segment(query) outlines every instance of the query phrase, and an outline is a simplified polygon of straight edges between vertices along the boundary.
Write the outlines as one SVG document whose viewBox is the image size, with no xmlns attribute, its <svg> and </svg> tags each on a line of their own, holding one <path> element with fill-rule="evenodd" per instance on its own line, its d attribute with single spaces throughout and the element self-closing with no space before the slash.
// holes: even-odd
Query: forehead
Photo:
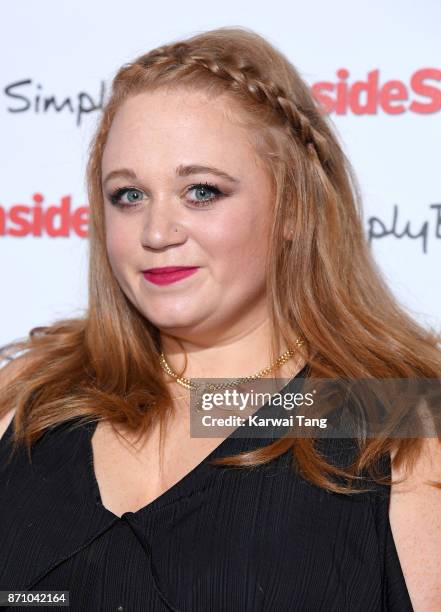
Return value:
<svg viewBox="0 0 441 612">
<path fill-rule="evenodd" d="M 131 161 L 153 163 L 154 158 L 161 158 L 163 162 L 180 158 L 179 162 L 190 161 L 221 163 L 237 171 L 237 165 L 261 165 L 253 141 L 251 130 L 247 128 L 243 120 L 244 116 L 235 102 L 227 95 L 208 96 L 207 93 L 181 89 L 168 90 L 160 89 L 152 92 L 145 92 L 130 96 L 124 101 L 115 114 L 108 136 L 102 159 L 103 167 L 119 163 L 127 165 Z"/>
</svg>

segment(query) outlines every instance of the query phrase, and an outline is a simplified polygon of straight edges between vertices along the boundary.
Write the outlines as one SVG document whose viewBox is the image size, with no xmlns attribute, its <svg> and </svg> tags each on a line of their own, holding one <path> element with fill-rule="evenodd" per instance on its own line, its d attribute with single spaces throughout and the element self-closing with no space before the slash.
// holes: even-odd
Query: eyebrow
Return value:
<svg viewBox="0 0 441 612">
<path fill-rule="evenodd" d="M 176 175 L 180 177 L 185 177 L 194 174 L 198 174 L 207 173 L 216 175 L 232 183 L 238 183 L 240 182 L 238 178 L 234 177 L 223 171 L 214 167 L 195 164 L 187 165 L 180 164 L 176 169 Z M 111 171 L 105 178 L 103 182 L 103 187 L 110 179 L 120 177 L 132 179 L 137 179 L 136 173 L 132 170 L 125 168 Z"/>
</svg>

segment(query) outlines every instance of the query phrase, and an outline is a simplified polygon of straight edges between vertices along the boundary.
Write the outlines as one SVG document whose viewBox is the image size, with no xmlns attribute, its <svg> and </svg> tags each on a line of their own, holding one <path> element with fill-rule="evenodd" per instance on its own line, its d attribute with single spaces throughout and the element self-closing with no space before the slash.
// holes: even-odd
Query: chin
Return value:
<svg viewBox="0 0 441 612">
<path fill-rule="evenodd" d="M 155 314 L 151 313 L 143 312 L 143 315 L 157 327 L 161 329 L 165 329 L 169 330 L 187 328 L 193 328 L 203 322 L 203 318 L 198 317 L 196 318 L 183 313 L 179 314 L 173 313 L 168 314 L 164 309 L 158 309 L 161 315 L 158 317 L 158 310 Z"/>
</svg>

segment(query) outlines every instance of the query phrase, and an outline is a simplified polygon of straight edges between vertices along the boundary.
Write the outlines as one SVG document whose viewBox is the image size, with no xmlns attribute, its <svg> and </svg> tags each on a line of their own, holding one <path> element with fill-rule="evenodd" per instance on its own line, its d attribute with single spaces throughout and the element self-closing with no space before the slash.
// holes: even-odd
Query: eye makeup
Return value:
<svg viewBox="0 0 441 612">
<path fill-rule="evenodd" d="M 111 191 L 107 196 L 111 204 L 122 209 L 132 209 L 138 206 L 142 200 L 143 190 L 133 186 L 128 186 L 126 187 L 118 187 Z M 203 199 L 193 199 L 187 200 L 191 205 L 197 208 L 205 208 L 209 206 L 221 197 L 226 197 L 227 195 L 220 190 L 216 185 L 208 182 L 200 182 L 189 186 L 186 192 L 187 194 L 192 191 L 196 191 L 208 193 L 210 196 Z M 135 200 L 123 201 L 124 196 L 129 197 L 130 194 L 138 194 Z"/>
</svg>

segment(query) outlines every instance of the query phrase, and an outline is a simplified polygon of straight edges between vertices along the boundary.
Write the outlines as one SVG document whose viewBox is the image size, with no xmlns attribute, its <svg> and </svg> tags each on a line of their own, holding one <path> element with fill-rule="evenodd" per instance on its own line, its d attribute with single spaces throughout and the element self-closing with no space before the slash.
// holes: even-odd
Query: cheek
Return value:
<svg viewBox="0 0 441 612">
<path fill-rule="evenodd" d="M 216 268 L 222 271 L 230 277 L 236 277 L 241 278 L 243 283 L 250 274 L 254 279 L 263 275 L 268 246 L 269 232 L 269 222 L 268 213 L 256 206 L 254 210 L 248 210 L 246 214 L 238 214 L 218 219 L 210 232 L 205 235 L 207 249 L 210 254 Z"/>
<path fill-rule="evenodd" d="M 106 224 L 106 245 L 108 256 L 112 266 L 116 270 L 123 269 L 126 263 L 130 261 L 133 250 L 134 237 L 125 225 L 116 223 L 110 219 Z"/>
</svg>

